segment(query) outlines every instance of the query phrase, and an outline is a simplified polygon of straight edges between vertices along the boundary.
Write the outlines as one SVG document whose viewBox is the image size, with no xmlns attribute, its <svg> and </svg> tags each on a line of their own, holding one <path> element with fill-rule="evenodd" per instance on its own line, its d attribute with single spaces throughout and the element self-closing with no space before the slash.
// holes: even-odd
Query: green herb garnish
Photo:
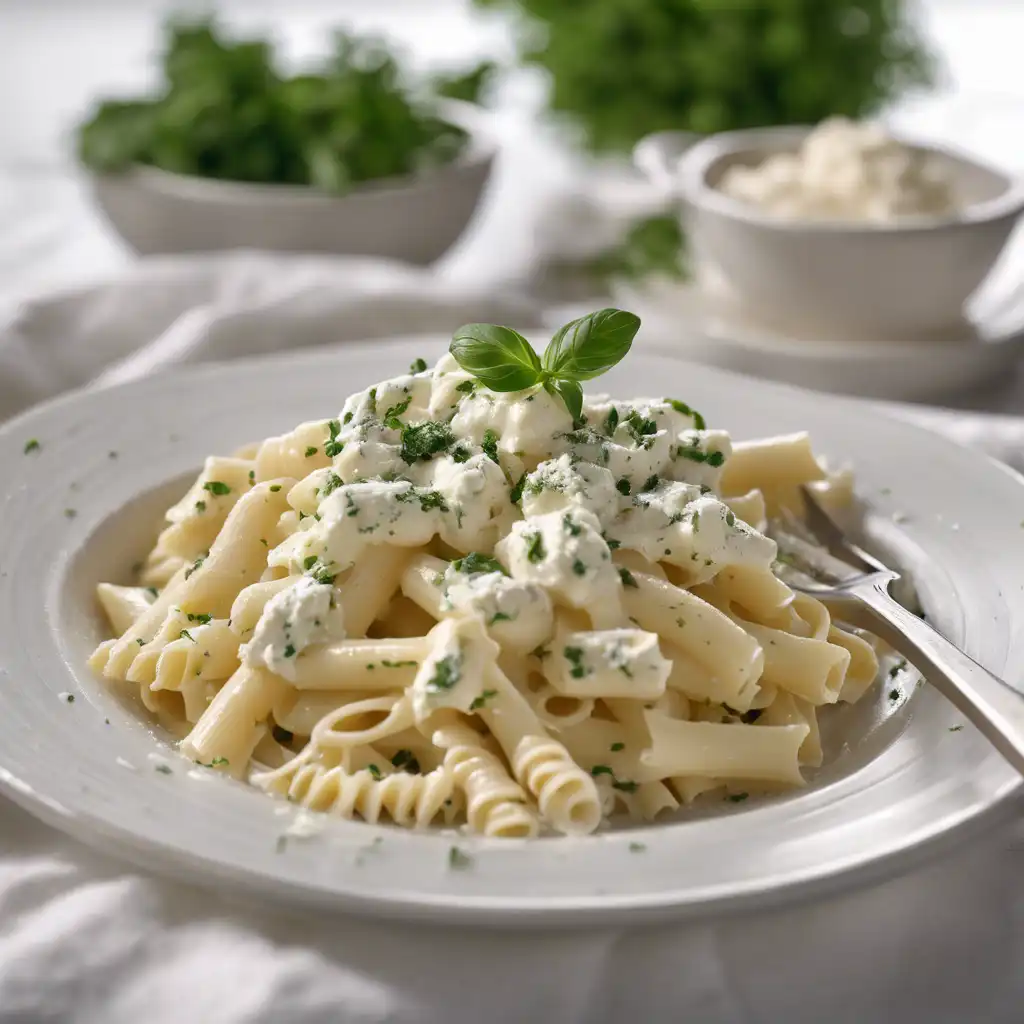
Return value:
<svg viewBox="0 0 1024 1024">
<path fill-rule="evenodd" d="M 454 560 L 451 564 L 453 570 L 461 574 L 470 575 L 496 572 L 507 575 L 503 566 L 494 557 L 472 552 L 459 559 Z"/>
<path fill-rule="evenodd" d="M 499 463 L 497 444 L 499 439 L 497 433 L 489 427 L 485 432 L 481 443 L 481 447 L 484 453 L 495 463 Z"/>
<path fill-rule="evenodd" d="M 625 744 L 622 742 L 616 742 L 610 745 L 610 752 L 617 752 L 622 750 L 625 748 Z"/>
<path fill-rule="evenodd" d="M 630 495 L 631 491 L 631 483 L 627 478 L 623 477 L 618 480 L 615 485 L 618 492 L 624 496 Z"/>
<path fill-rule="evenodd" d="M 693 421 L 695 429 L 702 431 L 706 429 L 706 422 L 703 416 L 698 412 L 683 402 L 675 399 L 665 399 L 665 402 L 670 405 L 673 410 L 683 415 L 691 417 Z"/>
<path fill-rule="evenodd" d="M 305 450 L 304 454 L 306 458 L 310 458 L 318 453 L 318 447 L 314 446 L 308 446 Z"/>
<path fill-rule="evenodd" d="M 639 586 L 633 574 L 626 568 L 620 566 L 618 570 L 621 581 L 624 587 L 637 588 Z"/>
<path fill-rule="evenodd" d="M 528 543 L 526 553 L 528 561 L 532 563 L 538 563 L 544 560 L 546 553 L 542 535 L 539 531 L 528 535 Z"/>
<path fill-rule="evenodd" d="M 491 699 L 497 695 L 497 691 L 492 689 L 486 689 L 471 702 L 469 709 L 474 711 L 484 707 L 487 700 Z"/>
<path fill-rule="evenodd" d="M 329 439 L 324 445 L 324 452 L 327 456 L 332 458 L 341 452 L 345 445 L 337 440 L 341 429 L 341 425 L 338 420 L 330 420 L 327 424 L 329 435 Z"/>
<path fill-rule="evenodd" d="M 371 763 L 367 765 L 367 769 L 373 778 L 378 781 L 382 778 L 382 773 L 376 764 Z"/>
<path fill-rule="evenodd" d="M 434 674 L 426 685 L 428 690 L 435 692 L 440 691 L 449 691 L 461 680 L 461 669 L 462 661 L 461 656 L 452 654 L 439 659 L 435 662 Z"/>
<path fill-rule="evenodd" d="M 452 846 L 449 851 L 448 862 L 450 868 L 454 870 L 464 870 L 468 868 L 472 865 L 472 858 L 456 846 Z"/>
<path fill-rule="evenodd" d="M 422 358 L 417 358 L 410 364 L 409 371 L 413 375 L 424 372 L 427 370 L 428 363 Z"/>
<path fill-rule="evenodd" d="M 557 331 L 540 358 L 523 335 L 507 327 L 487 324 L 467 324 L 455 332 L 450 350 L 459 365 L 492 391 L 503 392 L 521 391 L 539 385 L 560 398 L 576 423 L 582 416 L 582 382 L 601 375 L 621 360 L 628 352 L 640 324 L 640 319 L 630 312 L 607 308 L 570 322 Z"/>
<path fill-rule="evenodd" d="M 228 485 L 221 481 L 208 481 L 203 484 L 203 489 L 216 496 L 223 496 L 230 493 L 231 489 Z"/>
<path fill-rule="evenodd" d="M 433 421 L 426 421 L 422 423 L 403 427 L 402 432 L 401 458 L 410 465 L 418 461 L 428 461 L 437 455 L 446 452 L 455 442 L 455 437 L 450 427 L 446 424 Z"/>
<path fill-rule="evenodd" d="M 27 441 L 24 447 L 23 451 L 25 455 L 42 450 L 41 449 L 41 443 L 36 439 L 34 438 Z"/>
<path fill-rule="evenodd" d="M 576 679 L 583 678 L 589 673 L 583 662 L 584 652 L 582 648 L 573 646 L 566 646 L 563 650 L 563 655 L 570 666 L 570 673 L 571 677 Z"/>
</svg>

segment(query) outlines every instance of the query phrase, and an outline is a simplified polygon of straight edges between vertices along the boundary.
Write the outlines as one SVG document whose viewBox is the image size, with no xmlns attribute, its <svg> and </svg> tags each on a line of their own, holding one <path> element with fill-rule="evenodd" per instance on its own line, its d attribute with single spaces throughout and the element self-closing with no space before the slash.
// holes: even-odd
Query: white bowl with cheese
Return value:
<svg viewBox="0 0 1024 1024">
<path fill-rule="evenodd" d="M 965 304 L 989 276 L 1024 209 L 1024 182 L 952 150 L 903 142 L 869 126 L 834 120 L 820 126 L 752 129 L 699 138 L 687 132 L 663 132 L 643 138 L 633 154 L 638 168 L 682 202 L 684 221 L 700 278 L 764 320 L 834 334 L 837 329 L 868 338 L 930 336 L 963 320 Z"/>
</svg>

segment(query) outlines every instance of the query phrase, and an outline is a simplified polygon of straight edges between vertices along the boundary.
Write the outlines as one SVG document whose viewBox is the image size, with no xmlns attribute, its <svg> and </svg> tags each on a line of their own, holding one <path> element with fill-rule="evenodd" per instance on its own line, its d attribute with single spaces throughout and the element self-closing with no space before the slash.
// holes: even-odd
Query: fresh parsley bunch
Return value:
<svg viewBox="0 0 1024 1024">
<path fill-rule="evenodd" d="M 768 125 L 814 123 L 836 113 L 858 118 L 882 108 L 908 89 L 931 84 L 934 63 L 910 16 L 910 0 L 659 0 L 473 0 L 480 7 L 510 9 L 516 18 L 521 59 L 546 71 L 551 81 L 549 107 L 581 127 L 587 144 L 595 150 L 628 150 L 641 136 L 657 130 L 686 129 L 702 134 Z"/>
<path fill-rule="evenodd" d="M 140 163 L 178 173 L 235 181 L 308 185 L 340 194 L 359 182 L 408 174 L 450 162 L 463 151 L 469 139 L 464 131 L 438 117 L 432 101 L 414 98 L 403 82 L 397 59 L 381 42 L 337 33 L 333 52 L 318 70 L 288 78 L 277 71 L 270 42 L 259 39 L 230 40 L 211 22 L 187 23 L 173 22 L 168 24 L 161 94 L 153 98 L 103 103 L 78 131 L 78 152 L 83 165 L 102 173 L 118 172 Z M 440 84 L 467 95 L 480 85 L 471 75 Z"/>
<path fill-rule="evenodd" d="M 460 366 L 493 392 L 520 391 L 539 385 L 561 398 L 576 424 L 581 420 L 583 397 L 581 382 L 592 379 L 606 372 L 626 356 L 640 325 L 640 319 L 633 313 L 613 308 L 606 308 L 567 323 L 557 331 L 540 357 L 526 338 L 511 328 L 490 324 L 468 324 L 456 330 L 449 350 Z"/>
</svg>

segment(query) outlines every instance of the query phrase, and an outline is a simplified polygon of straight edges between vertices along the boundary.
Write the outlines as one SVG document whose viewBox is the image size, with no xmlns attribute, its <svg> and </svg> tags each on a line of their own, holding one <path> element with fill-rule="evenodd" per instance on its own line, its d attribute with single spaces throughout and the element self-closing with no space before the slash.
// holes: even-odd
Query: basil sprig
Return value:
<svg viewBox="0 0 1024 1024">
<path fill-rule="evenodd" d="M 455 331 L 449 350 L 460 366 L 492 391 L 507 392 L 524 390 L 539 384 L 562 400 L 575 421 L 581 418 L 583 394 L 580 382 L 595 378 L 610 369 L 627 354 L 640 325 L 640 320 L 634 313 L 608 307 L 570 322 L 557 331 L 540 358 L 526 339 L 511 328 L 487 324 L 468 324 Z"/>
</svg>

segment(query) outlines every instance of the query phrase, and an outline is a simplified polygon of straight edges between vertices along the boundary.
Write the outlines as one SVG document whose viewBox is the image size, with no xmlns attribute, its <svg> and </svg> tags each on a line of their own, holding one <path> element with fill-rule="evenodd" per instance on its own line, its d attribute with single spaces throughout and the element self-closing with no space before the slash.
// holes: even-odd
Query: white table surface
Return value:
<svg viewBox="0 0 1024 1024">
<path fill-rule="evenodd" d="M 51 1021 L 400 1021 L 404 1022 L 693 1020 L 700 1022 L 932 1022 L 1000 1024 L 1018 1021 L 1024 993 L 1024 894 L 1019 833 L 1010 828 L 978 840 L 905 877 L 791 909 L 655 930 L 508 936 L 414 930 L 331 917 L 293 916 L 157 880 L 82 848 L 0 799 L 0 1022 Z M 132 259 L 96 216 L 68 158 L 68 130 L 96 92 L 128 92 L 149 80 L 154 27 L 169 3 L 152 0 L 0 0 L 0 303 L 116 272 Z M 947 57 L 949 76 L 940 96 L 903 105 L 898 118 L 1024 171 L 1024 80 L 1019 76 L 1018 49 L 1024 37 L 1024 5 L 1005 0 L 930 0 L 924 17 Z M 508 45 L 498 25 L 471 26 L 461 0 L 350 2 L 331 0 L 234 0 L 225 6 L 232 23 L 279 28 L 289 53 L 299 57 L 317 46 L 320 28 L 340 21 L 383 28 L 411 45 L 418 60 L 436 64 L 452 53 L 502 52 Z M 518 112 L 530 106 L 530 82 L 510 101 L 506 161 L 486 215 L 445 269 L 453 277 L 499 280 L 528 265 L 536 226 L 530 215 L 569 180 L 572 164 L 552 158 Z M 1006 389 L 990 401 L 1024 410 L 1016 391 Z M 496 238 L 503 244 L 500 265 L 492 258 Z"/>
</svg>

